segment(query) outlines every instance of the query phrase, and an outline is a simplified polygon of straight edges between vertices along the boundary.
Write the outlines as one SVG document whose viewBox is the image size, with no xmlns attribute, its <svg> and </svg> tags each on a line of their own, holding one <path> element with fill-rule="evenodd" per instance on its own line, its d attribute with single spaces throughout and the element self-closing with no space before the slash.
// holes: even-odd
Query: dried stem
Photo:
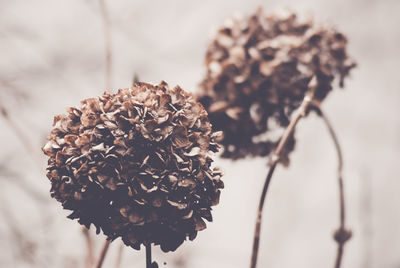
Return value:
<svg viewBox="0 0 400 268">
<path fill-rule="evenodd" d="M 151 244 L 149 243 L 150 244 L 146 244 L 146 268 L 151 268 L 152 264 L 151 249 Z"/>
<path fill-rule="evenodd" d="M 323 120 L 328 130 L 336 149 L 338 162 L 337 175 L 339 189 L 339 193 L 340 225 L 334 235 L 334 238 L 338 244 L 338 247 L 335 264 L 334 268 L 340 268 L 342 261 L 344 248 L 344 244 L 351 238 L 351 231 L 347 230 L 345 227 L 346 212 L 345 207 L 345 198 L 343 178 L 343 159 L 341 147 L 339 143 L 338 139 L 333 127 L 328 119 L 319 106 L 315 105 L 313 107 L 317 112 Z"/>
<path fill-rule="evenodd" d="M 151 243 L 147 243 L 145 244 L 146 250 L 146 268 L 157 268 L 159 267 L 157 263 L 158 262 L 152 262 L 152 258 L 151 254 L 152 256 L 151 249 Z"/>
<path fill-rule="evenodd" d="M 105 5 L 105 0 L 99 0 L 100 7 L 101 11 L 101 15 L 103 20 L 105 38 L 106 62 L 106 89 L 111 89 L 112 81 L 112 47 L 111 30 L 109 16 L 107 10 L 106 3 Z"/>
<path fill-rule="evenodd" d="M 101 268 L 107 252 L 110 244 L 111 242 L 110 240 L 106 240 L 105 243 L 104 243 L 99 256 L 96 262 L 95 268 L 96 267 L 97 268 Z"/>
<path fill-rule="evenodd" d="M 296 126 L 300 119 L 306 116 L 309 107 L 312 102 L 313 91 L 311 88 L 310 93 L 312 94 L 307 94 L 303 100 L 299 108 L 294 112 L 294 116 L 285 130 L 283 135 L 272 158 L 269 171 L 267 175 L 266 180 L 264 185 L 259 203 L 254 236 L 251 263 L 250 267 L 255 268 L 256 266 L 259 246 L 260 232 L 261 230 L 262 212 L 266 197 L 267 191 L 275 169 L 280 160 L 281 154 L 286 145 L 293 134 Z"/>
<path fill-rule="evenodd" d="M 84 236 L 86 241 L 87 249 L 86 265 L 87 268 L 91 268 L 94 262 L 93 245 L 90 235 L 89 231 L 86 227 L 82 226 L 82 232 Z"/>
</svg>

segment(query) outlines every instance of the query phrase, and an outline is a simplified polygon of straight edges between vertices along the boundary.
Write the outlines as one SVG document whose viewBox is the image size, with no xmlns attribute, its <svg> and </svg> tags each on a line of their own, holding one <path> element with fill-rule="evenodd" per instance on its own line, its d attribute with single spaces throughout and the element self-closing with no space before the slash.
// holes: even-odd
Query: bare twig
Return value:
<svg viewBox="0 0 400 268">
<path fill-rule="evenodd" d="M 294 112 L 294 116 L 285 130 L 281 139 L 273 156 L 271 161 L 270 166 L 262 192 L 259 203 L 256 222 L 253 244 L 251 263 L 250 267 L 255 268 L 256 266 L 259 246 L 260 232 L 261 230 L 262 212 L 268 188 L 273 174 L 276 167 L 280 160 L 281 154 L 286 145 L 293 134 L 296 126 L 300 119 L 306 116 L 308 109 L 313 99 L 314 84 L 315 81 L 310 82 L 310 83 L 310 93 L 306 95 L 298 109 Z"/>
<path fill-rule="evenodd" d="M 13 96 L 15 100 L 20 102 L 28 99 L 29 96 L 28 93 L 22 90 L 18 87 L 13 85 L 13 83 L 9 80 L 11 79 L 7 79 L 0 77 L 0 87 L 4 89 L 8 95 L 12 95 L 12 98 Z"/>
<path fill-rule="evenodd" d="M 112 47 L 111 30 L 109 16 L 107 10 L 106 3 L 105 5 L 105 0 L 99 0 L 100 7 L 101 11 L 101 15 L 103 20 L 104 32 L 105 36 L 106 64 L 106 89 L 111 89 L 112 81 Z"/>
<path fill-rule="evenodd" d="M 333 127 L 328 119 L 319 106 L 315 105 L 312 107 L 315 108 L 317 112 L 323 120 L 328 130 L 336 149 L 338 162 L 337 175 L 339 190 L 340 227 L 336 231 L 334 235 L 334 240 L 338 243 L 338 247 L 335 264 L 334 268 L 340 268 L 342 262 L 344 247 L 345 243 L 350 239 L 352 234 L 351 231 L 345 228 L 346 213 L 345 206 L 345 197 L 343 179 L 343 157 L 341 147 L 339 143 L 338 139 Z"/>
<path fill-rule="evenodd" d="M 84 226 L 82 226 L 82 232 L 84 235 L 86 241 L 87 249 L 87 254 L 85 262 L 87 268 L 91 268 L 94 262 L 93 245 L 90 235 L 89 230 Z"/>
<path fill-rule="evenodd" d="M 104 243 L 102 248 L 98 259 L 97 259 L 95 267 L 97 268 L 101 268 L 107 252 L 110 244 L 111 242 L 110 240 L 106 240 L 105 243 Z"/>
<path fill-rule="evenodd" d="M 13 215 L 9 208 L 10 206 L 3 200 L 1 200 L 0 205 L 0 209 L 2 214 L 2 218 L 10 229 L 9 233 L 12 237 L 11 242 L 15 245 L 18 250 L 18 254 L 14 257 L 20 258 L 26 263 L 34 266 L 36 264 L 37 260 L 36 252 L 38 247 L 37 242 L 35 239 L 30 238 L 23 230 L 17 220 Z"/>
<path fill-rule="evenodd" d="M 36 154 L 36 152 L 30 141 L 14 122 L 10 117 L 8 112 L 6 108 L 0 104 L 0 114 L 2 118 L 3 116 L 4 121 L 8 124 L 9 128 L 13 131 L 23 145 L 26 150 L 27 150 L 34 161 L 37 161 Z"/>
<path fill-rule="evenodd" d="M 24 178 L 20 177 L 17 173 L 10 171 L 7 167 L 7 166 L 0 162 L 0 178 L 7 180 L 9 182 L 14 184 L 22 190 L 29 194 L 33 199 L 37 201 L 41 204 L 45 204 L 49 200 L 45 196 L 30 185 L 29 184 Z"/>
</svg>

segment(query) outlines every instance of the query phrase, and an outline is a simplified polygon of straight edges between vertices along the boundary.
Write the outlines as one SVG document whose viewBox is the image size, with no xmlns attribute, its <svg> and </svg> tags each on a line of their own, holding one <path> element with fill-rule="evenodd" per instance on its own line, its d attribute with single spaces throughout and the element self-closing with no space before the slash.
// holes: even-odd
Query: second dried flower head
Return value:
<svg viewBox="0 0 400 268">
<path fill-rule="evenodd" d="M 171 89 L 163 82 L 156 86 L 144 83 L 135 84 L 132 88 L 119 90 L 118 94 L 104 93 L 101 97 L 83 100 L 80 108 L 70 108 L 67 115 L 56 116 L 54 120 L 54 128 L 43 150 L 49 157 L 47 175 L 52 184 L 51 195 L 62 203 L 63 207 L 74 212 L 69 216 L 89 228 L 92 223 L 110 239 L 121 237 L 125 244 L 140 250 L 140 245 L 153 243 L 161 246 L 162 251 L 174 251 L 187 237 L 192 240 L 196 237 L 197 232 L 206 228 L 205 220 L 212 221 L 211 207 L 219 203 L 220 190 L 224 185 L 220 178 L 222 174 L 218 169 L 211 169 L 210 153 L 218 151 L 218 146 L 215 141 L 219 133 L 213 133 L 205 109 L 188 94 L 178 87 Z"/>
<path fill-rule="evenodd" d="M 248 155 L 257 156 L 264 156 L 269 154 L 278 141 L 268 135 L 270 131 L 287 125 L 291 114 L 300 104 L 308 89 L 308 84 L 312 77 L 316 77 L 317 83 L 316 87 L 315 98 L 320 101 L 324 99 L 332 88 L 332 83 L 336 77 L 339 81 L 339 85 L 343 87 L 343 81 L 355 64 L 348 56 L 346 50 L 347 40 L 343 34 L 332 28 L 318 26 L 312 20 L 301 22 L 293 12 L 274 13 L 268 16 L 264 15 L 261 9 L 253 15 L 242 19 L 229 19 L 225 25 L 219 29 L 206 54 L 207 74 L 200 86 L 198 97 L 209 113 L 210 120 L 215 128 L 224 132 L 224 138 L 221 143 L 225 146 L 223 156 L 235 159 L 244 157 Z M 288 153 L 295 147 L 293 138 L 282 157 L 284 161 L 288 161 Z"/>
</svg>

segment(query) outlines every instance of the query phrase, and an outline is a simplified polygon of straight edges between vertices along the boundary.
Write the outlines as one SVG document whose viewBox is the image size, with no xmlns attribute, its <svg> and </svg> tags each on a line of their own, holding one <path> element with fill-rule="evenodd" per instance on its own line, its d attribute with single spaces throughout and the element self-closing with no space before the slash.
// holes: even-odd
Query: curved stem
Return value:
<svg viewBox="0 0 400 268">
<path fill-rule="evenodd" d="M 343 178 L 343 156 L 341 148 L 337 136 L 333 127 L 329 120 L 323 112 L 320 107 L 314 106 L 318 113 L 323 120 L 327 128 L 335 147 L 337 154 L 338 163 L 337 174 L 339 193 L 340 225 L 338 229 L 334 234 L 334 238 L 338 244 L 338 248 L 335 263 L 335 268 L 340 268 L 342 261 L 344 248 L 344 244 L 351 238 L 351 232 L 345 228 L 346 211 L 345 206 L 345 198 Z"/>
<path fill-rule="evenodd" d="M 106 240 L 102 248 L 98 259 L 95 266 L 97 268 L 101 268 L 107 252 L 110 244 L 112 242 L 108 240 Z"/>
<path fill-rule="evenodd" d="M 279 162 L 282 151 L 287 144 L 290 138 L 293 134 L 296 126 L 300 119 L 306 116 L 309 107 L 312 101 L 312 95 L 306 95 L 301 104 L 299 108 L 295 111 L 293 119 L 290 122 L 287 128 L 286 128 L 274 154 L 266 179 L 262 192 L 259 203 L 257 216 L 254 236 L 252 254 L 250 267 L 255 268 L 257 263 L 258 252 L 261 228 L 262 216 L 262 212 L 268 188 L 274 172 L 275 168 Z"/>
</svg>

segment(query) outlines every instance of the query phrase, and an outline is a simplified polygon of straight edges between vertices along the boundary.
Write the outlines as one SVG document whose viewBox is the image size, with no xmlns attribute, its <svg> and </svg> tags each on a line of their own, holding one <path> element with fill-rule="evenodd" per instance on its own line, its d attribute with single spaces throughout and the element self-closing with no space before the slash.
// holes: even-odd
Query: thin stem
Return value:
<svg viewBox="0 0 400 268">
<path fill-rule="evenodd" d="M 251 263 L 250 267 L 255 268 L 257 263 L 257 259 L 258 253 L 260 236 L 262 217 L 262 213 L 268 188 L 274 172 L 276 166 L 279 163 L 282 151 L 287 144 L 290 138 L 293 134 L 296 126 L 300 119 L 306 116 L 309 107 L 312 101 L 312 89 L 311 94 L 305 96 L 300 106 L 295 112 L 294 118 L 290 122 L 287 128 L 286 128 L 282 137 L 272 158 L 269 171 L 266 178 L 265 182 L 260 199 L 259 204 L 256 222 L 253 244 Z"/>
<path fill-rule="evenodd" d="M 97 268 L 101 268 L 107 252 L 110 244 L 112 242 L 108 240 L 106 240 L 102 248 L 98 259 L 95 266 Z"/>
<path fill-rule="evenodd" d="M 335 263 L 335 268 L 340 268 L 342 261 L 345 243 L 351 238 L 351 232 L 345 228 L 346 213 L 345 204 L 345 198 L 343 176 L 343 156 L 341 148 L 337 136 L 333 127 L 329 120 L 323 112 L 319 106 L 314 106 L 320 116 L 323 120 L 326 126 L 334 144 L 337 153 L 338 165 L 337 172 L 337 176 L 339 192 L 339 207 L 340 211 L 339 213 L 340 221 L 340 225 L 338 229 L 334 234 L 334 238 L 338 244 L 338 248 Z"/>
<path fill-rule="evenodd" d="M 151 268 L 152 266 L 152 262 L 151 258 L 152 260 L 151 253 L 151 244 L 149 243 L 150 244 L 146 244 L 146 268 Z"/>
<path fill-rule="evenodd" d="M 93 264 L 94 260 L 93 248 L 93 244 L 91 239 L 89 231 L 86 227 L 82 226 L 82 232 L 85 238 L 87 247 L 86 265 L 87 268 L 91 268 Z"/>
<path fill-rule="evenodd" d="M 100 7 L 101 11 L 101 15 L 103 20 L 105 39 L 105 43 L 106 65 L 106 89 L 111 89 L 112 81 L 112 47 L 111 30 L 109 16 L 107 10 L 106 3 L 105 5 L 105 0 L 99 0 Z"/>
</svg>

